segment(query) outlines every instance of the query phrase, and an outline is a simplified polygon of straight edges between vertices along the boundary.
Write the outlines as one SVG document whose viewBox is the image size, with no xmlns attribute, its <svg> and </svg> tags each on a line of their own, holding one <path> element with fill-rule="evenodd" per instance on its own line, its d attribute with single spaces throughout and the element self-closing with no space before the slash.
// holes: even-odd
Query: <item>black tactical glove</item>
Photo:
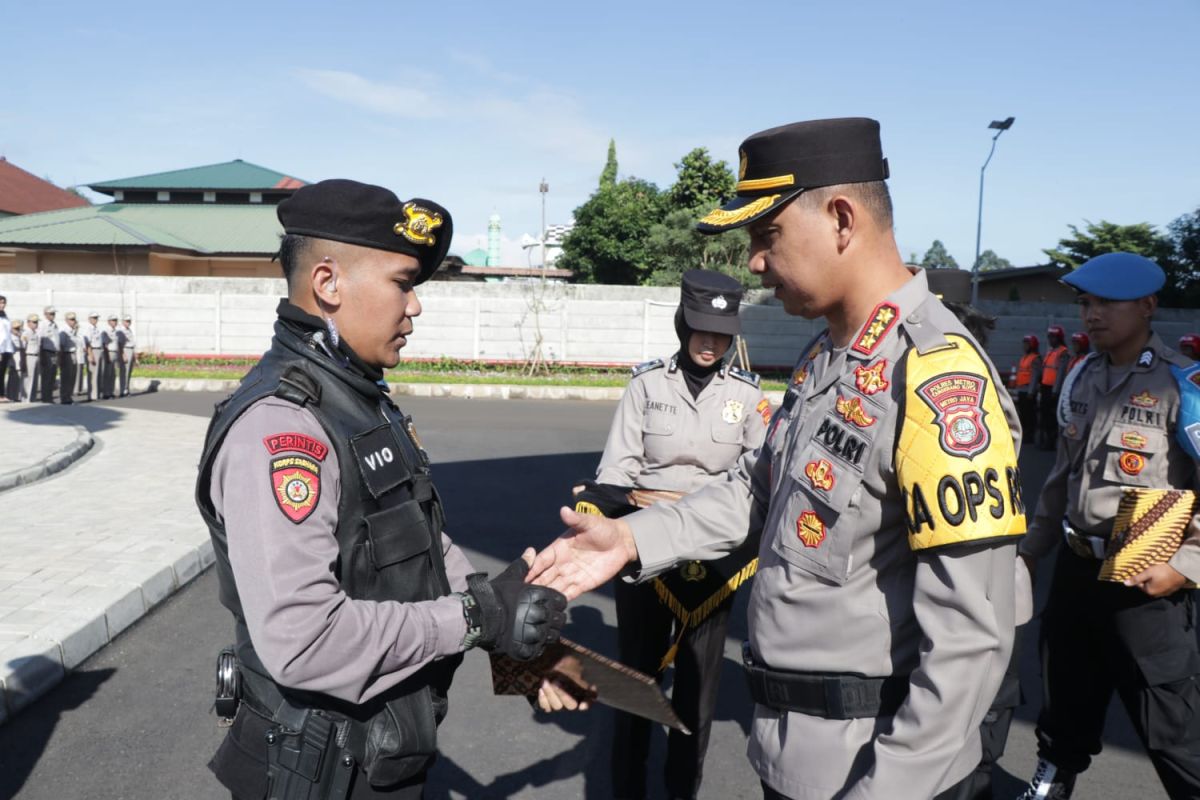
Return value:
<svg viewBox="0 0 1200 800">
<path fill-rule="evenodd" d="M 477 644 L 486 650 L 498 652 L 523 661 L 532 659 L 541 654 L 547 644 L 557 641 L 565 620 L 566 597 L 559 592 L 549 588 L 523 583 L 529 567 L 523 559 L 517 559 L 489 583 L 486 573 L 477 573 L 467 576 L 468 592 L 474 599 L 481 612 L 481 634 Z"/>
</svg>

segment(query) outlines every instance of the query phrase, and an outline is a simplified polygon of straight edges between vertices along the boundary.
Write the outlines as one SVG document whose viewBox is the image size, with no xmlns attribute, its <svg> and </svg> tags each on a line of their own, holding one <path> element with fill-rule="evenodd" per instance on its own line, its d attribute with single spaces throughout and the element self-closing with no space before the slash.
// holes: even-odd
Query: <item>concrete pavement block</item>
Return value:
<svg viewBox="0 0 1200 800">
<path fill-rule="evenodd" d="M 108 637 L 110 641 L 122 631 L 145 614 L 146 607 L 141 588 L 137 586 L 110 587 L 111 591 L 110 596 L 115 597 L 106 607 L 104 613 L 108 630 Z"/>
<path fill-rule="evenodd" d="M 152 608 L 170 596 L 178 586 L 172 566 L 164 566 L 145 579 L 141 585 L 141 589 L 144 600 L 145 611 Z"/>
<path fill-rule="evenodd" d="M 70 671 L 108 643 L 108 628 L 103 614 L 72 613 L 59 615 L 54 622 L 40 629 L 34 634 L 34 638 L 54 643 L 59 646 L 64 667 Z"/>
<path fill-rule="evenodd" d="M 9 714 L 14 713 L 24 708 L 62 680 L 65 674 L 60 647 L 56 643 L 27 638 L 0 651 L 0 679 L 4 684 L 4 698 Z"/>
<path fill-rule="evenodd" d="M 181 587 L 200 574 L 202 568 L 198 552 L 195 549 L 180 556 L 173 562 L 172 567 L 177 587 Z"/>
</svg>

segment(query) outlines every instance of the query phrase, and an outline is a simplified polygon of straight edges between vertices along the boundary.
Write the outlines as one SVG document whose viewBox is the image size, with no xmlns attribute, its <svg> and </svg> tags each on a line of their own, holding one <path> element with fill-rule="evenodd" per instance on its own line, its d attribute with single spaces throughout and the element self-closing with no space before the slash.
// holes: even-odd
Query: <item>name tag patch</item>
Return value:
<svg viewBox="0 0 1200 800">
<path fill-rule="evenodd" d="M 372 496 L 377 498 L 411 479 L 411 472 L 405 458 L 404 451 L 395 432 L 390 425 L 382 425 L 377 428 L 355 437 L 351 441 L 351 447 L 356 457 L 361 474 Z"/>
</svg>

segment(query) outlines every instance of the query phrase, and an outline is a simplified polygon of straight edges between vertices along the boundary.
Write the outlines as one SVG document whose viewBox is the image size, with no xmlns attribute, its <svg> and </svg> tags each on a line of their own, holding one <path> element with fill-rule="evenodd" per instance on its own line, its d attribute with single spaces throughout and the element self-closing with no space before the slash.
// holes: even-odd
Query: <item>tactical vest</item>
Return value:
<svg viewBox="0 0 1200 800">
<path fill-rule="evenodd" d="M 431 478 L 428 459 L 415 438 L 410 418 L 404 417 L 378 385 L 338 364 L 289 322 L 277 321 L 271 348 L 230 397 L 218 405 L 209 427 L 200 466 L 196 498 L 213 543 L 221 603 L 233 613 L 246 702 L 259 713 L 269 714 L 283 701 L 299 707 L 319 709 L 336 718 L 352 719 L 360 727 L 358 739 L 366 742 L 360 761 L 373 785 L 388 786 L 427 769 L 436 752 L 436 728 L 447 712 L 447 690 L 462 655 L 435 661 L 380 696 L 358 706 L 322 694 L 294 691 L 273 682 L 256 653 L 247 629 L 229 559 L 225 527 L 215 516 L 209 490 L 213 465 L 224 438 L 241 414 L 261 398 L 276 396 L 312 411 L 337 455 L 341 482 L 336 538 L 339 552 L 334 574 L 346 596 L 356 600 L 410 602 L 435 599 L 450 593 L 440 541 L 444 518 L 442 505 Z"/>
</svg>

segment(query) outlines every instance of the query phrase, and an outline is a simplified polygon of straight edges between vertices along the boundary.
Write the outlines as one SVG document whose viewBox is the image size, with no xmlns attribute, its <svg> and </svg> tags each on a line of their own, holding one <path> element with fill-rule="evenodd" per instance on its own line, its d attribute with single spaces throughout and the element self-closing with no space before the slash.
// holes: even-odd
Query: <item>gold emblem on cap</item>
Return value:
<svg viewBox="0 0 1200 800">
<path fill-rule="evenodd" d="M 753 202 L 736 210 L 729 211 L 719 208 L 711 212 L 701 219 L 699 223 L 719 227 L 730 226 L 756 215 L 770 208 L 781 195 L 777 194 L 759 198 Z"/>
<path fill-rule="evenodd" d="M 407 220 L 394 224 L 394 232 L 398 235 L 402 235 L 414 244 L 432 246 L 436 243 L 436 238 L 432 232 L 443 225 L 443 215 L 420 206 L 412 202 L 406 202 L 402 208 Z"/>
</svg>

